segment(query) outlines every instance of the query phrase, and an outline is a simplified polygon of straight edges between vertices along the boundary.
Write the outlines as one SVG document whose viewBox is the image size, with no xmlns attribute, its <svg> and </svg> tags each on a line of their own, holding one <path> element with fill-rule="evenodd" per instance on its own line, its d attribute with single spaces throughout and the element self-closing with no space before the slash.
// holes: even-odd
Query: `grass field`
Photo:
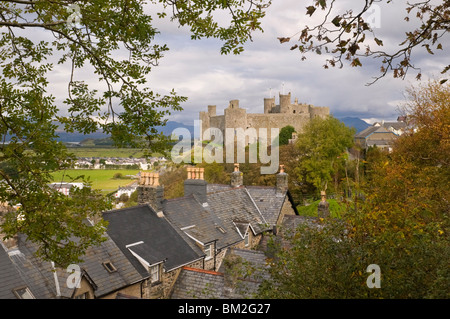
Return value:
<svg viewBox="0 0 450 319">
<path fill-rule="evenodd" d="M 136 175 L 140 170 L 128 170 L 124 169 L 118 170 L 109 170 L 101 169 L 97 170 L 81 169 L 73 170 L 69 170 L 53 173 L 54 182 L 70 182 L 72 177 L 73 178 L 84 175 L 87 180 L 88 175 L 92 184 L 92 188 L 101 190 L 104 194 L 110 193 L 118 189 L 119 186 L 125 186 L 135 181 L 131 179 L 115 179 L 113 178 L 116 173 L 120 173 L 124 176 L 129 175 Z"/>
<path fill-rule="evenodd" d="M 303 206 L 301 205 L 297 206 L 297 209 L 299 213 L 299 215 L 304 216 L 313 216 L 317 217 L 318 215 L 318 205 L 320 201 L 321 200 L 318 200 L 307 206 Z M 335 217 L 340 218 L 344 208 L 339 202 L 333 199 L 327 199 L 327 200 L 329 204 L 329 208 L 331 217 Z"/>
</svg>

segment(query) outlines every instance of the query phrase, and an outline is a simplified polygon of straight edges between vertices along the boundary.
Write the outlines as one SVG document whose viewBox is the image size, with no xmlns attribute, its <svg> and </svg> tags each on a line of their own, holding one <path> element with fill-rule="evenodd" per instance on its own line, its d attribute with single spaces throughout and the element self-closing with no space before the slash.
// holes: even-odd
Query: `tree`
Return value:
<svg viewBox="0 0 450 319">
<path fill-rule="evenodd" d="M 295 169 L 298 176 L 303 176 L 306 182 L 313 184 L 319 190 L 327 190 L 328 185 L 336 171 L 338 163 L 343 160 L 343 156 L 347 149 L 353 145 L 353 137 L 355 130 L 347 127 L 342 122 L 331 116 L 325 119 L 317 117 L 313 119 L 305 127 L 302 133 L 298 134 L 297 140 L 295 145 L 299 152 L 298 164 Z"/>
<path fill-rule="evenodd" d="M 414 128 L 397 139 L 391 154 L 375 153 L 367 159 L 370 163 L 369 177 L 362 186 L 367 196 L 364 202 L 360 204 L 357 211 L 350 204 L 339 219 L 317 219 L 302 223 L 295 231 L 281 230 L 283 241 L 274 241 L 271 251 L 276 253 L 270 268 L 272 279 L 261 286 L 260 297 L 275 298 L 448 298 L 450 294 L 448 283 L 450 278 L 448 263 L 450 256 L 449 234 L 450 230 L 449 214 L 450 210 L 448 183 L 450 172 L 448 161 L 450 157 L 448 128 L 450 124 L 450 86 L 433 81 L 408 90 L 408 101 L 404 107 Z M 365 269 L 372 264 L 379 265 L 381 273 L 381 289 L 371 288 L 366 284 L 369 276 Z"/>
<path fill-rule="evenodd" d="M 103 239 L 104 223 L 93 225 L 81 221 L 97 215 L 109 206 L 101 195 L 87 187 L 70 197 L 65 197 L 49 188 L 52 172 L 69 168 L 74 158 L 57 138 L 55 119 L 63 124 L 66 132 L 92 133 L 100 129 L 111 135 L 115 145 L 145 148 L 150 152 L 162 149 L 168 140 L 154 127 L 165 124 L 167 115 L 179 110 L 186 97 L 178 96 L 174 90 L 166 95 L 159 94 L 147 86 L 148 75 L 169 48 L 153 41 L 158 31 L 153 25 L 154 17 L 164 18 L 168 13 L 154 11 L 158 2 L 172 9 L 172 19 L 191 28 L 193 38 L 215 37 L 224 41 L 222 53 L 240 53 L 244 42 L 250 39 L 253 31 L 261 29 L 259 22 L 267 5 L 263 0 L 245 1 L 153 1 L 146 8 L 144 1 L 136 0 L 81 1 L 73 0 L 8 0 L 0 2 L 0 31 L 0 132 L 3 143 L 0 147 L 0 201 L 20 206 L 19 211 L 8 214 L 1 223 L 2 229 L 8 238 L 19 232 L 25 233 L 29 239 L 39 245 L 38 255 L 61 266 L 78 261 L 87 245 L 99 244 Z M 68 68 L 66 92 L 48 93 L 53 84 L 48 81 L 56 65 Z M 224 10 L 230 13 L 229 26 L 215 22 L 213 15 Z M 96 88 L 92 88 L 86 81 L 97 78 Z M 82 176 L 73 180 L 83 180 Z"/>
<path fill-rule="evenodd" d="M 289 143 L 289 139 L 293 138 L 292 137 L 292 133 L 295 132 L 295 128 L 289 125 L 282 128 L 281 129 L 279 135 L 279 145 L 286 145 Z"/>
<path fill-rule="evenodd" d="M 394 5 L 394 1 L 366 0 L 358 10 L 353 7 L 346 10 L 338 10 L 336 0 L 314 0 L 306 9 L 306 15 L 317 17 L 321 22 L 311 27 L 305 26 L 292 36 L 286 37 L 279 37 L 280 43 L 290 42 L 294 37 L 298 36 L 296 43 L 291 46 L 290 50 L 298 50 L 302 55 L 302 60 L 306 59 L 305 54 L 309 52 L 320 54 L 326 54 L 324 68 L 335 67 L 342 67 L 346 60 L 353 67 L 362 66 L 364 58 L 375 58 L 381 60 L 380 74 L 372 83 L 392 71 L 393 78 L 404 78 L 410 68 L 417 70 L 417 79 L 421 78 L 421 68 L 414 65 L 412 59 L 413 53 L 424 47 L 430 55 L 439 50 L 444 50 L 445 37 L 450 29 L 450 3 L 446 1 L 424 1 L 409 3 L 405 3 L 404 7 L 406 12 L 405 20 L 411 23 L 411 29 L 406 31 L 404 40 L 391 52 L 382 49 L 384 41 L 376 36 L 377 23 L 372 23 L 377 19 L 381 19 L 380 3 L 385 3 L 386 9 Z M 450 64 L 441 70 L 443 75 L 450 70 Z M 324 13 L 319 18 L 320 12 Z"/>
</svg>

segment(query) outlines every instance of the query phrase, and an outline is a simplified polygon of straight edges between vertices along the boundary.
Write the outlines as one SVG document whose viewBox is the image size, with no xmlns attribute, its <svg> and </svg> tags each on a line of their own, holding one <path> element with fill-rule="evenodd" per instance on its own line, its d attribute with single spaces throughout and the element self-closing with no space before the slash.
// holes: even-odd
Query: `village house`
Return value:
<svg viewBox="0 0 450 319">
<path fill-rule="evenodd" d="M 83 262 L 70 269 L 63 269 L 56 267 L 54 263 L 41 260 L 35 254 L 38 247 L 26 238 L 22 233 L 6 241 L 0 235 L 0 299 L 92 299 L 96 298 L 105 299 L 114 299 L 120 294 L 136 298 L 145 298 L 145 289 L 150 276 L 141 275 L 138 271 L 128 260 L 109 237 L 98 246 L 94 246 L 87 249 L 86 254 L 82 256 Z"/>
<path fill-rule="evenodd" d="M 67 270 L 55 268 L 50 262 L 45 263 L 35 257 L 36 246 L 20 234 L 15 242 L 2 242 L 0 255 L 1 283 L 0 296 L 12 298 L 121 298 L 166 298 L 182 294 L 180 289 L 189 274 L 217 275 L 224 272 L 224 259 L 231 251 L 238 252 L 244 250 L 259 260 L 264 260 L 263 253 L 254 251 L 260 244 L 263 237 L 273 231 L 283 220 L 283 216 L 297 214 L 287 187 L 288 176 L 281 165 L 277 178 L 277 185 L 272 187 L 242 186 L 243 176 L 237 163 L 231 175 L 231 185 L 209 184 L 203 179 L 203 169 L 190 166 L 185 184 L 185 193 L 183 197 L 168 200 L 164 199 L 164 187 L 159 184 L 159 173 L 140 172 L 137 206 L 104 212 L 103 217 L 108 223 L 106 241 L 97 247 L 90 247 L 83 258 L 84 262 L 80 264 L 79 287 L 72 288 L 67 285 L 70 274 Z M 242 293 L 225 285 L 223 296 L 238 296 Z M 6 283 L 3 274 L 8 274 L 8 278 L 19 279 Z M 220 280 L 226 284 L 228 277 L 218 275 Z"/>
<path fill-rule="evenodd" d="M 114 193 L 114 197 L 117 199 L 118 199 L 124 194 L 126 194 L 129 198 L 133 192 L 135 192 L 138 186 L 137 183 L 132 183 L 131 185 L 125 186 L 119 186 L 117 191 Z"/>
<path fill-rule="evenodd" d="M 69 196 L 72 189 L 77 188 L 81 189 L 84 187 L 84 183 L 76 182 L 68 183 L 70 182 L 55 182 L 48 185 L 52 188 L 67 196 Z"/>
<path fill-rule="evenodd" d="M 364 130 L 356 134 L 354 140 L 355 140 L 355 144 L 360 146 L 361 148 L 366 149 L 373 146 L 390 151 L 392 151 L 392 145 L 393 141 L 403 134 L 407 128 L 407 124 L 404 117 L 399 117 L 397 122 L 387 122 L 383 121 L 375 123 Z"/>
<path fill-rule="evenodd" d="M 103 217 L 108 223 L 107 232 L 123 253 L 139 272 L 143 276 L 150 276 L 146 296 L 151 299 L 167 297 L 175 280 L 183 266 L 203 268 L 205 255 L 201 251 L 193 250 L 168 221 L 162 212 L 154 209 L 147 204 L 136 206 L 102 213 Z"/>
<path fill-rule="evenodd" d="M 225 261 L 217 271 L 199 269 L 184 267 L 183 268 L 175 284 L 170 296 L 171 299 L 234 299 L 253 298 L 257 292 L 260 284 L 264 279 L 268 278 L 267 265 L 267 259 L 264 252 L 255 250 L 230 248 L 225 256 Z M 252 269 L 252 273 L 248 275 L 242 273 L 244 263 L 248 269 Z"/>
<path fill-rule="evenodd" d="M 209 184 L 203 179 L 203 168 L 187 168 L 188 176 L 184 183 L 184 197 L 166 200 L 161 196 L 156 195 L 156 189 L 144 185 L 153 178 L 159 178 L 157 174 L 149 173 L 141 173 L 141 186 L 138 190 L 138 200 L 140 204 L 147 203 L 162 213 L 186 240 L 192 248 L 205 254 L 205 269 L 212 270 L 217 270 L 220 266 L 227 249 L 231 247 L 237 248 L 250 249 L 257 247 L 261 239 L 266 232 L 271 232 L 274 227 L 281 222 L 285 214 L 297 214 L 291 198 L 288 193 L 287 184 L 288 175 L 284 171 L 283 166 L 277 177 L 277 185 L 273 187 L 266 187 L 246 186 L 242 185 L 243 176 L 237 163 L 229 185 Z M 163 186 L 158 186 L 161 194 Z"/>
</svg>

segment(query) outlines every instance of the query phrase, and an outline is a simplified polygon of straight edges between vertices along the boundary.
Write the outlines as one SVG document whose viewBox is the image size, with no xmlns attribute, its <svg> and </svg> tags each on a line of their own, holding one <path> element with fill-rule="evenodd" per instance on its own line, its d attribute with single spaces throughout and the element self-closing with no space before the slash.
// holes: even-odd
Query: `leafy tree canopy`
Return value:
<svg viewBox="0 0 450 319">
<path fill-rule="evenodd" d="M 292 133 L 295 132 L 295 128 L 289 125 L 282 128 L 281 129 L 279 135 L 279 145 L 286 145 L 289 143 L 289 139 L 293 138 L 292 137 Z"/>
<path fill-rule="evenodd" d="M 318 190 L 326 190 L 329 181 L 331 181 L 333 173 L 336 169 L 336 164 L 340 161 L 345 159 L 346 150 L 353 145 L 353 137 L 355 130 L 351 129 L 334 117 L 331 116 L 325 119 L 316 117 L 307 124 L 302 132 L 298 135 L 296 146 L 299 152 L 299 157 L 296 169 L 298 176 L 304 176 L 307 182 L 312 183 Z"/>
<path fill-rule="evenodd" d="M 87 245 L 100 244 L 105 224 L 101 222 L 94 225 L 80 222 L 88 218 L 92 219 L 109 206 L 100 195 L 86 187 L 69 197 L 62 196 L 47 185 L 52 181 L 51 172 L 68 168 L 74 158 L 57 139 L 55 119 L 63 124 L 67 132 L 93 133 L 99 129 L 111 135 L 116 146 L 145 147 L 153 152 L 166 146 L 164 137 L 157 132 L 155 126 L 165 125 L 167 115 L 179 110 L 186 97 L 178 96 L 174 90 L 166 95 L 158 93 L 147 86 L 148 75 L 169 48 L 154 41 L 158 31 L 153 25 L 154 19 L 168 16 L 165 9 L 150 15 L 161 7 L 171 9 L 171 19 L 190 27 L 193 38 L 214 37 L 224 41 L 221 53 L 238 53 L 242 51 L 242 44 L 249 40 L 253 31 L 260 30 L 260 21 L 269 3 L 263 0 L 241 1 L 182 1 L 100 0 L 79 1 L 75 0 L 8 0 L 0 2 L 0 132 L 3 143 L 0 147 L 0 202 L 20 206 L 18 210 L 8 214 L 1 221 L 2 230 L 8 238 L 19 232 L 25 233 L 30 240 L 39 244 L 38 255 L 61 266 L 78 261 Z M 65 91 L 53 94 L 55 83 L 49 83 L 49 74 L 56 71 L 56 65 L 68 68 Z M 214 16 L 218 12 L 228 12 L 228 23 L 218 23 Z M 91 86 L 92 79 L 98 80 L 97 86 Z"/>
<path fill-rule="evenodd" d="M 274 240 L 271 247 L 275 257 L 271 261 L 270 273 L 272 279 L 262 284 L 259 297 L 270 298 L 448 298 L 450 294 L 449 285 L 450 271 L 448 265 L 450 254 L 449 236 L 450 232 L 449 214 L 450 210 L 448 184 L 450 171 L 448 163 L 450 156 L 448 130 L 450 126 L 449 108 L 450 86 L 441 84 L 435 80 L 408 90 L 408 100 L 404 107 L 411 129 L 396 140 L 392 153 L 374 152 L 370 159 L 370 177 L 362 186 L 367 197 L 357 208 L 350 202 L 339 218 L 307 220 L 296 229 L 280 229 L 282 235 Z M 381 289 L 371 288 L 366 284 L 369 277 L 367 267 L 373 264 L 379 265 L 381 273 Z"/>
</svg>

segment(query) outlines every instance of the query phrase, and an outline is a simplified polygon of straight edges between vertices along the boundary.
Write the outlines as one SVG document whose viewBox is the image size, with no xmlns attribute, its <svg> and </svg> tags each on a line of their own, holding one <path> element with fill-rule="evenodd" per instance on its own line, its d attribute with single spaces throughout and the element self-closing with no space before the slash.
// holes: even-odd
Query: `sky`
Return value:
<svg viewBox="0 0 450 319">
<path fill-rule="evenodd" d="M 291 99 L 317 106 L 327 106 L 335 117 L 358 117 L 370 123 L 382 120 L 390 121 L 396 120 L 399 113 L 398 106 L 405 102 L 405 88 L 421 83 L 414 79 L 418 73 L 414 70 L 410 71 L 405 79 L 394 79 L 390 74 L 373 84 L 367 86 L 379 73 L 381 61 L 370 58 L 362 61 L 363 67 L 351 67 L 347 64 L 342 68 L 322 68 L 327 55 L 308 54 L 303 62 L 299 51 L 290 49 L 297 33 L 304 25 L 315 26 L 321 19 L 320 12 L 316 13 L 310 18 L 306 15 L 306 7 L 312 4 L 313 0 L 274 0 L 262 22 L 263 32 L 253 32 L 253 41 L 245 43 L 244 52 L 238 55 L 220 55 L 222 43 L 215 39 L 191 40 L 189 28 L 178 26 L 177 22 L 154 17 L 154 24 L 159 31 L 155 41 L 160 44 L 167 44 L 170 49 L 153 69 L 147 79 L 147 85 L 153 90 L 162 94 L 167 94 L 173 89 L 179 96 L 185 96 L 189 99 L 181 104 L 183 111 L 172 113 L 168 119 L 192 126 L 199 117 L 199 111 L 206 111 L 208 105 L 217 105 L 217 115 L 221 115 L 231 100 L 239 100 L 240 107 L 246 109 L 248 113 L 263 113 L 263 104 L 264 98 L 275 96 L 278 105 L 280 93 L 291 93 Z M 406 14 L 404 1 L 393 1 L 387 5 L 384 1 L 376 6 L 367 18 L 374 23 L 376 36 L 384 41 L 383 48 L 390 52 L 397 49 L 399 43 L 403 41 L 406 30 L 411 30 L 415 21 L 407 22 L 403 21 Z M 449 35 L 441 40 L 445 49 L 430 56 L 423 47 L 413 52 L 413 63 L 422 68 L 422 82 L 430 78 L 442 78 L 440 71 L 448 64 L 449 54 L 444 45 L 450 41 Z M 69 65 L 56 65 L 49 78 L 51 91 L 57 92 L 57 101 L 61 106 L 66 94 L 70 75 Z M 356 4 L 361 4 L 365 1 L 345 0 L 337 0 L 333 7 L 336 14 L 351 8 L 357 10 Z M 27 35 L 32 38 L 53 41 L 52 36 L 37 29 L 27 29 Z M 99 85 L 98 80 L 90 75 L 93 69 L 86 66 L 81 73 L 87 75 L 87 82 L 95 88 Z M 293 37 L 290 43 L 281 44 L 277 37 Z M 153 4 L 146 9 L 151 13 L 156 10 Z"/>
<path fill-rule="evenodd" d="M 159 34 L 156 40 L 168 44 L 170 49 L 160 61 L 159 67 L 154 68 L 148 83 L 159 92 L 168 93 L 172 88 L 180 95 L 188 97 L 188 101 L 182 104 L 183 111 L 171 115 L 170 120 L 192 125 L 194 120 L 198 119 L 198 112 L 207 110 L 207 105 L 217 105 L 217 115 L 221 115 L 231 100 L 238 99 L 241 108 L 246 108 L 248 113 L 263 113 L 263 98 L 275 96 L 278 105 L 278 94 L 291 92 L 292 103 L 296 97 L 298 101 L 319 106 L 328 106 L 335 117 L 358 117 L 369 122 L 377 120 L 396 120 L 399 113 L 398 106 L 405 101 L 405 88 L 418 84 L 415 79 L 417 72 L 412 70 L 404 80 L 394 79 L 390 74 L 370 86 L 366 85 L 379 75 L 380 61 L 371 59 L 362 62 L 364 67 L 349 67 L 324 69 L 325 55 L 308 54 L 306 61 L 301 61 L 301 54 L 296 50 L 288 50 L 293 43 L 280 44 L 278 37 L 286 37 L 294 35 L 306 24 L 312 26 L 319 18 L 307 19 L 305 7 L 312 1 L 286 0 L 280 1 L 274 0 L 262 22 L 263 33 L 257 32 L 253 34 L 253 41 L 244 45 L 244 52 L 239 55 L 220 55 L 221 41 L 211 39 L 191 40 L 188 28 L 179 28 L 175 22 L 163 21 L 155 21 Z M 396 1 L 390 4 L 381 4 L 370 12 L 375 28 L 376 36 L 383 40 L 385 49 L 394 50 L 414 22 L 403 22 L 406 11 L 401 1 Z M 422 49 L 415 52 L 413 63 L 422 68 L 422 82 L 430 77 L 441 78 L 440 72 L 448 62 L 448 52 L 438 52 L 432 56 Z M 335 6 L 336 10 L 355 7 L 355 1 L 340 0 Z"/>
</svg>

